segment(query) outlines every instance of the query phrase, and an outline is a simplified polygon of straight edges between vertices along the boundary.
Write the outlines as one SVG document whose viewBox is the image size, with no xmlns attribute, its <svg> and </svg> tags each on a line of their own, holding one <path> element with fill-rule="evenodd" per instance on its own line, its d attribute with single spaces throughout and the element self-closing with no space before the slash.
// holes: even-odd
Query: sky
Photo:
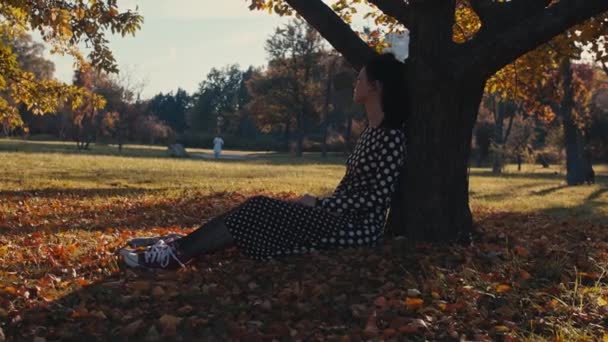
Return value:
<svg viewBox="0 0 608 342">
<path fill-rule="evenodd" d="M 119 0 L 118 5 L 122 9 L 139 7 L 138 12 L 144 16 L 144 24 L 134 37 L 109 36 L 110 46 L 121 70 L 126 70 L 145 85 L 141 95 L 145 98 L 161 92 L 165 93 L 177 90 L 179 86 L 192 94 L 213 66 L 218 68 L 236 63 L 244 69 L 250 65 L 261 66 L 265 64 L 266 54 L 264 47 L 265 41 L 276 27 L 286 22 L 285 18 L 258 11 L 249 11 L 246 0 Z M 56 70 L 55 77 L 65 82 L 71 83 L 73 72 L 73 58 L 47 54 L 47 57 L 55 63 Z"/>
<path fill-rule="evenodd" d="M 239 64 L 243 70 L 251 65 L 262 66 L 266 64 L 265 42 L 278 26 L 286 23 L 288 19 L 258 11 L 249 11 L 247 0 L 118 0 L 120 10 L 138 8 L 138 12 L 144 16 L 144 24 L 134 37 L 111 36 L 109 45 L 121 70 L 125 70 L 139 82 L 143 81 L 145 85 L 142 92 L 142 98 L 148 98 L 160 92 L 166 93 L 177 90 L 179 86 L 192 94 L 213 67 L 219 68 L 232 64 Z M 56 65 L 55 77 L 65 82 L 71 83 L 73 72 L 73 60 L 69 57 L 46 54 Z"/>
</svg>

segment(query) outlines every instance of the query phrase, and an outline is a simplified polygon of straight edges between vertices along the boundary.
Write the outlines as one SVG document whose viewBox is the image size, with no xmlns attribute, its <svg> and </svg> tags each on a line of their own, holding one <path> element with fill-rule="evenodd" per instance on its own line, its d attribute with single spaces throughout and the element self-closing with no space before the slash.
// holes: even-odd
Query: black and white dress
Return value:
<svg viewBox="0 0 608 342">
<path fill-rule="evenodd" d="M 354 150 L 348 157 L 346 173 L 331 196 L 319 199 L 314 207 L 292 202 L 261 196 L 255 196 L 245 201 L 241 206 L 226 217 L 225 222 L 233 237 L 237 246 L 247 255 L 256 259 L 262 259 L 307 252 L 311 250 L 375 245 L 383 236 L 386 217 L 402 166 L 405 161 L 405 138 L 402 131 L 383 127 L 373 128 L 368 126 L 361 135 Z"/>
</svg>

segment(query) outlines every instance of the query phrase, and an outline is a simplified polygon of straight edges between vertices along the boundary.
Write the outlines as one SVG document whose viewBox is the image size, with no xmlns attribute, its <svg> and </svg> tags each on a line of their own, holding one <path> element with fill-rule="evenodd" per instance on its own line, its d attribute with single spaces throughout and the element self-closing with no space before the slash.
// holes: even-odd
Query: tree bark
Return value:
<svg viewBox="0 0 608 342">
<path fill-rule="evenodd" d="M 347 116 L 346 129 L 344 137 L 345 142 L 344 144 L 345 152 L 344 150 L 345 155 L 348 155 L 351 151 L 351 145 L 350 143 L 352 135 L 352 123 L 353 119 L 351 115 L 349 113 Z"/>
<path fill-rule="evenodd" d="M 583 154 L 584 151 L 581 133 L 575 122 L 574 113 L 574 91 L 572 82 L 573 72 L 570 59 L 565 58 L 560 65 L 560 71 L 562 80 L 563 92 L 563 97 L 560 109 L 564 131 L 564 139 L 566 154 L 566 181 L 568 185 L 579 185 L 584 183 L 586 179 L 586 175 L 587 163 Z"/>
<path fill-rule="evenodd" d="M 492 173 L 496 175 L 501 174 L 503 169 L 504 159 L 504 145 L 503 132 L 505 111 L 505 107 L 501 100 L 496 101 L 496 98 L 494 98 L 494 115 L 495 121 L 493 143 L 493 154 Z"/>
<path fill-rule="evenodd" d="M 406 76 L 409 90 L 409 114 L 404 107 L 406 117 L 407 159 L 399 184 L 400 197 L 392 204 L 387 224 L 390 232 L 397 235 L 405 235 L 414 240 L 441 241 L 468 240 L 472 231 L 472 215 L 469 207 L 468 188 L 468 163 L 470 154 L 472 133 L 486 81 L 481 75 L 472 73 L 462 80 L 453 80 L 451 73 L 444 73 L 442 63 L 454 53 L 452 34 L 454 1 L 437 1 L 433 8 L 422 8 L 412 20 L 410 40 L 410 54 Z"/>
<path fill-rule="evenodd" d="M 295 152 L 296 157 L 302 157 L 303 153 L 303 144 L 304 134 L 303 129 L 304 131 L 304 127 L 305 108 L 301 108 L 298 113 L 296 122 L 297 128 L 296 154 Z"/>
<path fill-rule="evenodd" d="M 323 112 L 323 118 L 322 127 L 323 131 L 322 152 L 321 154 L 323 158 L 327 158 L 327 143 L 329 123 L 329 117 L 330 107 L 332 92 L 332 81 L 334 68 L 333 61 L 332 61 L 328 69 L 328 73 L 325 92 L 325 100 Z"/>
<path fill-rule="evenodd" d="M 399 192 L 389 214 L 387 226 L 392 235 L 405 235 L 415 240 L 435 241 L 458 240 L 467 240 L 472 230 L 472 215 L 469 207 L 468 188 L 468 163 L 470 152 L 470 142 L 479 102 L 483 93 L 483 81 L 469 83 L 465 89 L 462 84 L 455 87 L 453 92 L 439 93 L 416 103 L 408 121 L 407 134 L 408 145 L 406 166 L 400 179 Z M 466 130 L 453 130 L 455 124 L 467 126 Z M 445 116 L 430 116 L 425 113 L 451 113 Z"/>
<path fill-rule="evenodd" d="M 284 142 L 285 150 L 286 152 L 290 152 L 290 142 L 291 138 L 290 134 L 291 132 L 290 123 L 291 119 L 292 118 L 288 117 L 285 124 L 284 133 Z"/>
</svg>

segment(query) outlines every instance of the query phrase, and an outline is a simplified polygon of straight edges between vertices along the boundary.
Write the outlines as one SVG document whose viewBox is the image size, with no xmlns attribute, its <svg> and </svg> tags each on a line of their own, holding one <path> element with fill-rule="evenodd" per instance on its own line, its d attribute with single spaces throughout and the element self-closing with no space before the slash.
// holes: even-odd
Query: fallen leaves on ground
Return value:
<svg viewBox="0 0 608 342">
<path fill-rule="evenodd" d="M 238 204 L 253 194 L 185 192 L 174 197 L 140 194 L 133 196 L 105 194 L 97 198 L 73 192 L 48 194 L 25 191 L 0 200 L 0 334 L 10 340 L 105 340 L 115 338 L 155 341 L 160 340 L 225 339 L 269 340 L 282 338 L 312 340 L 324 339 L 347 341 L 387 339 L 515 341 L 530 337 L 554 341 L 578 332 L 596 339 L 605 339 L 608 313 L 608 228 L 568 219 L 561 220 L 539 215 L 506 213 L 482 208 L 475 208 L 476 223 L 481 237 L 470 246 L 454 245 L 409 244 L 406 240 L 389 240 L 375 248 L 330 251 L 263 262 L 249 260 L 234 249 L 202 257 L 190 266 L 177 272 L 150 272 L 121 269 L 114 252 L 133 236 L 188 232 L 204 221 Z M 296 198 L 295 193 L 268 194 L 285 199 Z"/>
</svg>

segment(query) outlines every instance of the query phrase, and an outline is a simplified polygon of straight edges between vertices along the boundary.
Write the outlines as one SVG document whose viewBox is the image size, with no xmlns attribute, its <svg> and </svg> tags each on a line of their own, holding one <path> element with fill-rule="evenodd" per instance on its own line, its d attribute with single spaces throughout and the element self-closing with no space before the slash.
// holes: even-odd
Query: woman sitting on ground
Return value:
<svg viewBox="0 0 608 342">
<path fill-rule="evenodd" d="M 182 266 L 198 256 L 220 250 L 235 245 L 245 254 L 256 259 L 264 259 L 317 250 L 345 247 L 373 246 L 383 238 L 386 216 L 405 158 L 405 139 L 403 131 L 404 116 L 402 110 L 403 98 L 406 94 L 403 65 L 391 53 L 373 57 L 359 73 L 354 94 L 354 101 L 365 106 L 368 122 L 353 151 L 348 157 L 346 173 L 331 196 L 322 198 L 305 195 L 296 201 L 287 201 L 261 196 L 252 197 L 237 207 L 211 220 L 187 236 L 180 236 L 137 239 L 131 241 L 132 245 L 151 244 L 142 251 L 125 248 L 119 252 L 127 265 L 133 267 L 172 269 Z"/>
</svg>

